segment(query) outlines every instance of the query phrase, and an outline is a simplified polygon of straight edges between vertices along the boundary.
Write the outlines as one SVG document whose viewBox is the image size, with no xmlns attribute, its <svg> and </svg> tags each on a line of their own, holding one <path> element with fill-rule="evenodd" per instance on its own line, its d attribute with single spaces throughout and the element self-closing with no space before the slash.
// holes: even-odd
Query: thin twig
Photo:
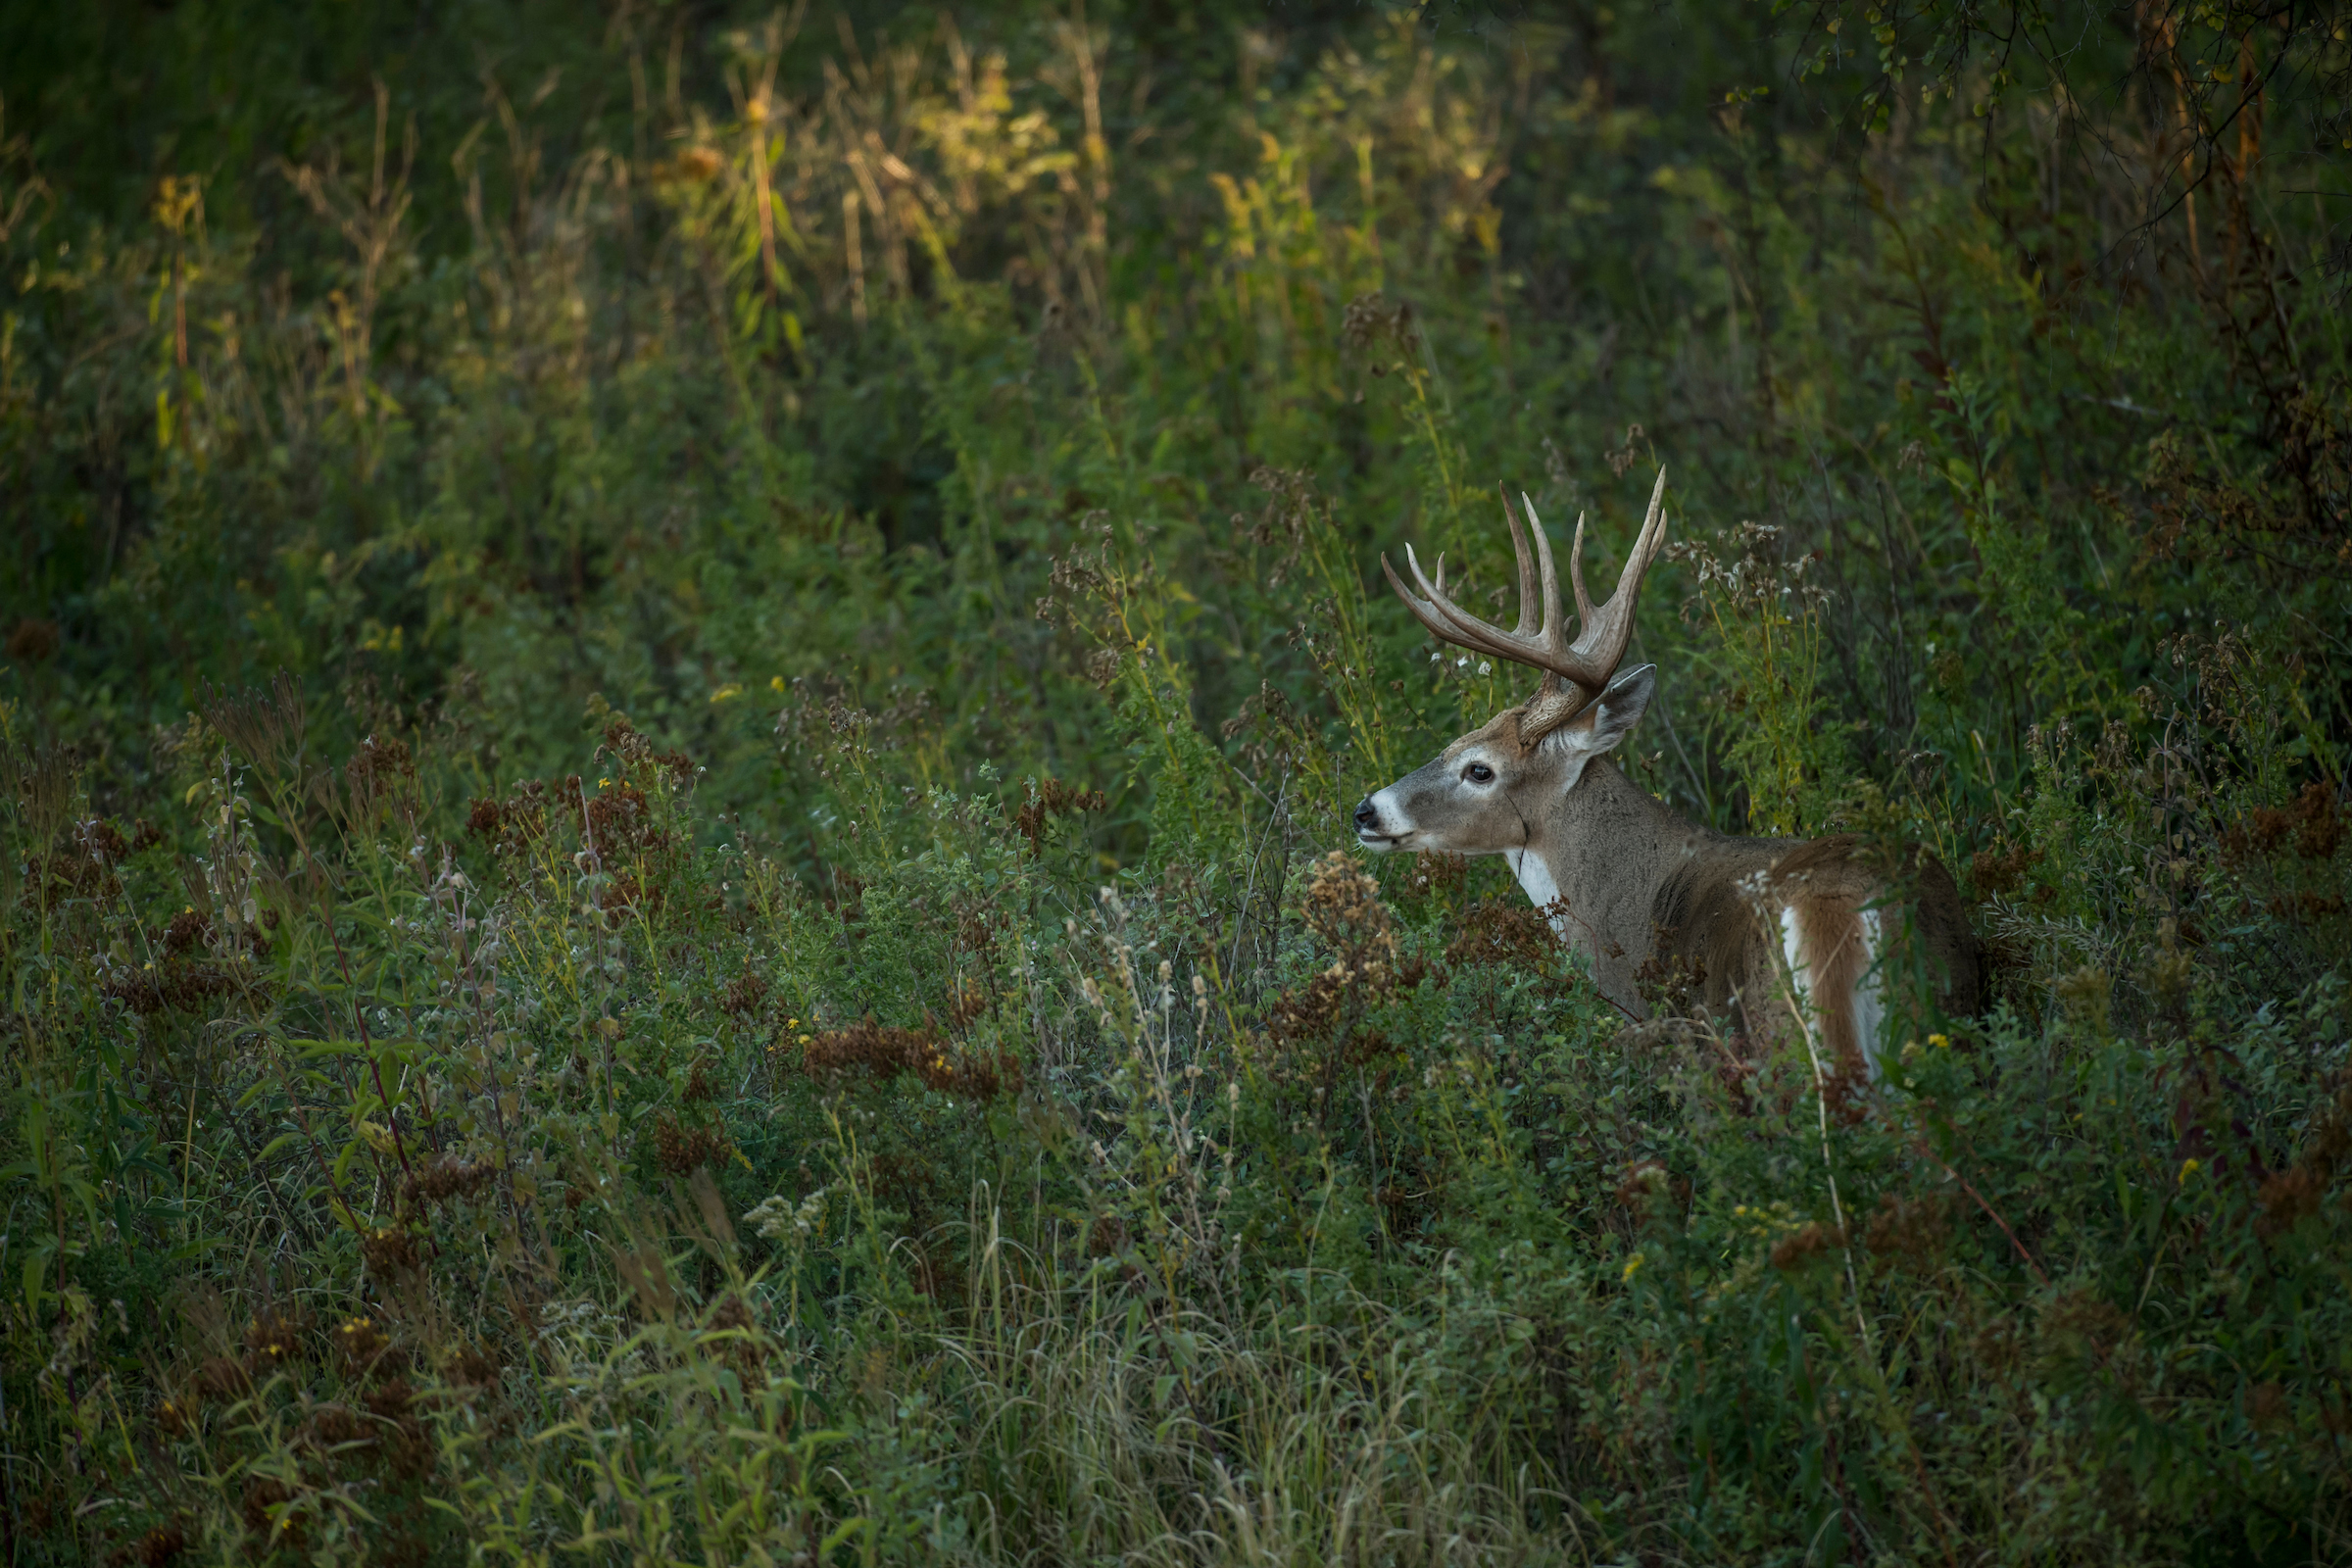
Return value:
<svg viewBox="0 0 2352 1568">
<path fill-rule="evenodd" d="M 1935 1162 L 1947 1178 L 1957 1183 L 1999 1228 L 2020 1256 L 2045 1287 L 2051 1283 L 2045 1270 L 2025 1247 L 2002 1217 L 1964 1176 L 1933 1152 L 1917 1133 L 1912 1133 L 1911 1139 L 1915 1152 Z"/>
</svg>

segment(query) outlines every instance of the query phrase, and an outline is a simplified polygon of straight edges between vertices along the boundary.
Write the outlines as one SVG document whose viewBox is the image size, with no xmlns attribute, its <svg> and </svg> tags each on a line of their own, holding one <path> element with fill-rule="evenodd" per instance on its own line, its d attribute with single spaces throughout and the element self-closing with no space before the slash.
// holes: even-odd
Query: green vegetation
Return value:
<svg viewBox="0 0 2352 1568">
<path fill-rule="evenodd" d="M 725 6 L 100 4 L 0 17 L 0 1523 L 10 1562 L 2324 1563 L 2352 1558 L 2351 375 L 2345 8 L 1571 5 L 1550 16 L 1165 6 L 724 17 Z M 1354 858 L 1345 810 L 1524 690 L 1523 673 L 1437 656 L 1377 580 L 1379 551 L 1445 549 L 1480 604 L 1506 584 L 1498 478 L 1613 571 L 1662 464 L 1678 550 L 1653 575 L 1635 649 L 1663 675 L 1629 769 L 1716 826 L 1923 841 L 1960 875 L 1991 962 L 1987 1010 L 1897 1041 L 1887 1085 L 1832 1095 L 1795 1054 L 1671 1013 L 1626 1028 L 1494 864 Z"/>
</svg>

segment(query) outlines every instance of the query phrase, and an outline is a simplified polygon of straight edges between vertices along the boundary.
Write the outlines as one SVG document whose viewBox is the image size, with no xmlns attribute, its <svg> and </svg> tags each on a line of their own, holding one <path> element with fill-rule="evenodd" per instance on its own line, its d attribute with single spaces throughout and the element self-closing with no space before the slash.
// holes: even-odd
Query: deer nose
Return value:
<svg viewBox="0 0 2352 1568">
<path fill-rule="evenodd" d="M 1370 797 L 1368 796 L 1359 803 L 1353 813 L 1353 821 L 1360 830 L 1369 832 L 1376 830 L 1379 820 L 1379 816 Z"/>
</svg>

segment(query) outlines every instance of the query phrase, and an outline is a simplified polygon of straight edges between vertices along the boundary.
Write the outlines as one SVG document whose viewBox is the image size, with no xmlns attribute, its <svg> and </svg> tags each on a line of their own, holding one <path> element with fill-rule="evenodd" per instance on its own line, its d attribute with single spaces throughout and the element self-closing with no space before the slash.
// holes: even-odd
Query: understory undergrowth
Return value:
<svg viewBox="0 0 2352 1568">
<path fill-rule="evenodd" d="M 1802 38 L 1699 0 L 1464 35 L 1438 11 L 1285 20 L 1259 6 L 994 11 L 864 30 L 630 4 L 564 25 L 533 8 L 267 8 L 100 7 L 141 49 L 2 18 L 0 153 L 0 1532 L 12 1563 L 2326 1563 L 2352 1559 L 2352 911 L 2346 910 L 2352 410 L 2335 209 L 2345 34 L 2336 9 L 2085 12 L 2062 47 L 1983 57 L 1979 8 L 1823 8 Z M 1493 861 L 1350 858 L 1352 806 L 1525 693 L 1526 672 L 1429 645 L 1379 576 L 1407 541 L 1481 614 L 1508 612 L 1498 478 L 1607 584 L 1662 465 L 1675 551 L 1652 571 L 1631 658 L 1659 666 L 1658 698 L 1615 766 L 1708 827 L 1926 846 L 1955 872 L 1986 960 L 1981 1011 L 1906 1009 L 1883 1084 L 1840 1091 L 1656 989 L 1653 1019 L 1629 1027 Z M 331 91 L 281 52 L 359 64 Z"/>
<path fill-rule="evenodd" d="M 2025 812 L 2037 850 L 1975 863 L 2001 989 L 1992 1010 L 1902 1044 L 1887 1085 L 1838 1102 L 1822 1134 L 1806 1063 L 1736 1051 L 1701 1017 L 1624 1028 L 1515 891 L 1432 857 L 1388 895 L 1344 853 L 1317 858 L 1279 799 L 1230 833 L 1231 855 L 1098 884 L 1084 827 L 1105 800 L 1051 779 L 886 792 L 895 761 L 845 712 L 827 758 L 897 800 L 811 889 L 696 801 L 696 768 L 607 710 L 574 776 L 476 798 L 453 838 L 424 814 L 444 759 L 380 742 L 331 765 L 309 749 L 291 684 L 193 714 L 172 753 L 204 837 L 182 858 L 143 826 L 86 815 L 67 760 L 13 752 L 18 1162 L 9 1168 L 10 1511 L 19 1560 L 73 1553 L 539 1558 L 581 1548 L 632 1560 L 1588 1561 L 1653 1552 L 1965 1557 L 2328 1555 L 2342 1541 L 2351 1121 L 2341 809 L 2313 793 L 2265 807 L 2196 783 L 2193 709 L 2149 752 L 2045 736 Z"/>
</svg>

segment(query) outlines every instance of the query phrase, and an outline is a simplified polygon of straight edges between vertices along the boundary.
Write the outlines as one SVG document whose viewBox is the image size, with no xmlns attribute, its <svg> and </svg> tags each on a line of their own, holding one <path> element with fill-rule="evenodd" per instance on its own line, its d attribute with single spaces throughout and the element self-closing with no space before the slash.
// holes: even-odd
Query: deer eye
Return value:
<svg viewBox="0 0 2352 1568">
<path fill-rule="evenodd" d="M 1465 775 L 1470 781 L 1481 784 L 1492 782 L 1495 775 L 1492 767 L 1484 763 L 1471 763 L 1465 770 Z"/>
</svg>

